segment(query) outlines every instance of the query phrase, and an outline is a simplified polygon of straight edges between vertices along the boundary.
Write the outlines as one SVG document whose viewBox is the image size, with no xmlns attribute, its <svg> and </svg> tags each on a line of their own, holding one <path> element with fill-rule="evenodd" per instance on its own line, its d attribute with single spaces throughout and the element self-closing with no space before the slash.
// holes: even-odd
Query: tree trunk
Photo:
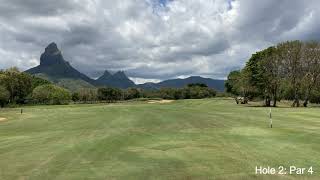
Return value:
<svg viewBox="0 0 320 180">
<path fill-rule="evenodd" d="M 307 107 L 309 101 L 309 97 L 311 92 L 312 86 L 309 86 L 308 91 L 307 89 L 307 93 L 303 104 L 304 107 Z"/>
<path fill-rule="evenodd" d="M 239 103 L 239 101 L 237 97 L 236 96 L 235 100 L 238 105 Z"/>
<path fill-rule="evenodd" d="M 269 97 L 266 97 L 265 101 L 265 105 L 266 107 L 270 107 L 271 105 L 271 101 Z"/>
<path fill-rule="evenodd" d="M 293 107 L 300 107 L 300 103 L 298 98 L 295 98 L 293 103 L 292 106 Z"/>
<path fill-rule="evenodd" d="M 298 87 L 296 87 L 294 93 L 294 103 L 293 101 L 292 107 L 300 107 L 300 104 L 298 94 Z"/>
<path fill-rule="evenodd" d="M 273 107 L 276 107 L 277 100 L 276 95 L 273 100 Z"/>
<path fill-rule="evenodd" d="M 307 98 L 306 98 L 303 104 L 304 107 L 307 107 L 309 99 Z"/>
<path fill-rule="evenodd" d="M 273 95 L 273 107 L 276 107 L 277 99 L 277 88 L 275 88 Z"/>
</svg>

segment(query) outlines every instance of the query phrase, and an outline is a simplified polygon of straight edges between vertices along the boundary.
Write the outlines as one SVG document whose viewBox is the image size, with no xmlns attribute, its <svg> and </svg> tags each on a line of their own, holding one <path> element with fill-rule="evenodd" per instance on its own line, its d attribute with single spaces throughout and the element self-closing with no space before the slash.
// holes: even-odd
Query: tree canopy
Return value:
<svg viewBox="0 0 320 180">
<path fill-rule="evenodd" d="M 267 106 L 275 106 L 279 100 L 284 99 L 293 100 L 292 106 L 296 107 L 300 107 L 300 100 L 304 101 L 303 105 L 306 107 L 311 97 L 316 100 L 315 97 L 320 88 L 320 46 L 318 42 L 314 42 L 289 41 L 281 43 L 258 52 L 252 55 L 242 70 L 238 71 L 234 71 L 229 74 L 228 79 L 225 84 L 226 91 L 235 95 L 240 95 L 249 99 L 255 97 L 264 98 L 266 107 Z"/>
</svg>

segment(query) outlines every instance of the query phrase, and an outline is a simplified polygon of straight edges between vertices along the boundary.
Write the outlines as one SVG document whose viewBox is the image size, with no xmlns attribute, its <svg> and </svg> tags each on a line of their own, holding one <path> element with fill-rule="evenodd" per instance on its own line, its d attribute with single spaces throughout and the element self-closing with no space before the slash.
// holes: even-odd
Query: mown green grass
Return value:
<svg viewBox="0 0 320 180">
<path fill-rule="evenodd" d="M 0 116 L 9 119 L 0 123 L 0 179 L 6 180 L 25 179 L 72 179 L 76 180 L 87 179 L 198 179 L 320 179 L 320 108 L 273 108 L 273 116 L 274 128 L 268 128 L 268 108 L 236 105 L 233 100 L 223 99 L 209 99 L 205 100 L 186 100 L 165 104 L 150 104 L 142 102 L 111 104 L 25 107 L 22 115 L 19 109 L 0 109 Z M 313 166 L 314 174 L 301 176 L 293 175 L 255 175 L 255 166 L 266 166 L 277 167 L 281 165 L 287 167 L 292 165 L 300 167 L 308 167 Z"/>
</svg>

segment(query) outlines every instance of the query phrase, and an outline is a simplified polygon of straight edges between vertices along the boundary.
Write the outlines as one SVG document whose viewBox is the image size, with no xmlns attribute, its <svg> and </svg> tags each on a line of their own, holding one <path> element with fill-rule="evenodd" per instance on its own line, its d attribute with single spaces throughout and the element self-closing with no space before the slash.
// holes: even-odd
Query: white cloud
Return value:
<svg viewBox="0 0 320 180">
<path fill-rule="evenodd" d="M 153 83 L 157 83 L 161 81 L 162 80 L 156 79 L 151 79 L 137 78 L 131 78 L 133 77 L 129 78 L 137 84 L 143 84 L 149 82 Z"/>
<path fill-rule="evenodd" d="M 48 1 L 32 0 L 28 1 L 16 0 L 8 1 L 0 0 L 0 33 L 6 36 L 0 36 L 0 69 L 12 66 L 17 66 L 23 70 L 35 66 L 39 61 L 40 54 L 48 43 L 55 41 L 62 50 L 66 60 L 70 61 L 75 67 L 93 77 L 107 69 L 112 71 L 123 70 L 136 82 L 155 81 L 170 78 L 198 75 L 214 78 L 225 78 L 230 70 L 237 69 L 244 65 L 245 61 L 256 51 L 281 41 L 297 39 L 305 40 L 310 39 L 318 40 L 319 24 L 316 19 L 319 14 L 319 1 L 311 0 L 307 3 L 297 0 L 263 0 L 259 1 L 249 0 L 168 0 L 165 4 L 161 4 L 155 0 L 124 0 L 120 1 L 102 0 L 68 0 Z"/>
</svg>

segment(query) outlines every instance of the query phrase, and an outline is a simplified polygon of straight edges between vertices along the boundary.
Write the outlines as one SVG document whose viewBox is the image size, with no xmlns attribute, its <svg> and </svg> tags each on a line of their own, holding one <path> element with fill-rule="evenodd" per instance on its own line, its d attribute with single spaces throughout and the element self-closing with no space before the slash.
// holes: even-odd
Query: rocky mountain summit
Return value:
<svg viewBox="0 0 320 180">
<path fill-rule="evenodd" d="M 26 72 L 48 80 L 53 82 L 63 87 L 67 88 L 71 90 L 75 90 L 79 88 L 88 88 L 106 86 L 111 87 L 115 87 L 125 89 L 131 87 L 136 87 L 146 89 L 159 89 L 165 87 L 180 88 L 185 86 L 190 83 L 204 83 L 208 85 L 208 87 L 213 88 L 219 91 L 223 91 L 224 85 L 224 80 L 216 80 L 208 78 L 204 78 L 199 76 L 194 76 L 184 79 L 172 79 L 163 81 L 159 83 L 148 83 L 137 85 L 131 80 L 127 76 L 124 71 L 119 71 L 113 74 L 106 70 L 101 77 L 96 80 L 92 79 L 86 75 L 80 72 L 70 65 L 70 63 L 64 59 L 62 53 L 58 48 L 56 43 L 52 42 L 45 49 L 40 58 L 40 65 L 37 66 L 26 71 Z"/>
</svg>

